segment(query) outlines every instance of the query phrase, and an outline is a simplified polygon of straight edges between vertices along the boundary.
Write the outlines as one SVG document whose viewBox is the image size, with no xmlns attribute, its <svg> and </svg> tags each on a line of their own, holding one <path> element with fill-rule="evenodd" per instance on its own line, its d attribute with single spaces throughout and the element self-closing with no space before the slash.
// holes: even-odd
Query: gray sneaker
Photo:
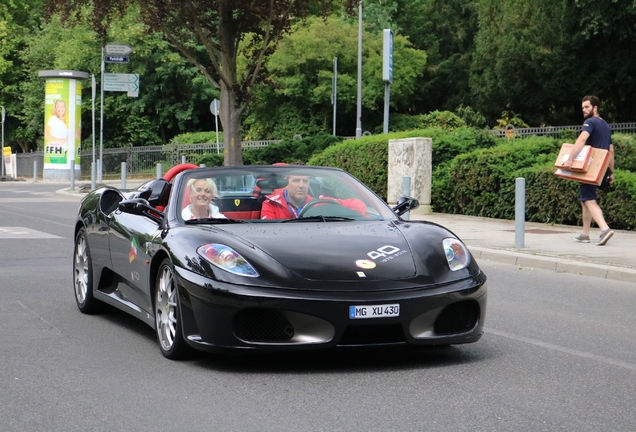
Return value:
<svg viewBox="0 0 636 432">
<path fill-rule="evenodd" d="M 589 236 L 581 234 L 573 239 L 577 242 L 588 243 L 590 242 L 590 238 Z"/>
<path fill-rule="evenodd" d="M 601 246 L 605 245 L 614 234 L 614 233 L 611 229 L 607 229 L 600 234 L 599 240 L 596 244 L 597 246 Z"/>
</svg>

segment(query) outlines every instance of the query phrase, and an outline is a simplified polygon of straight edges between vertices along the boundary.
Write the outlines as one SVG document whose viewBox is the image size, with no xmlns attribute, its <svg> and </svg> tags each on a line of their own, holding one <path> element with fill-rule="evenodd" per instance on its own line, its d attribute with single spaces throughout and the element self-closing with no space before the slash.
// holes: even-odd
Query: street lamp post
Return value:
<svg viewBox="0 0 636 432">
<path fill-rule="evenodd" d="M 1 112 L 2 132 L 2 152 L 1 175 L 3 178 L 5 174 L 5 170 L 4 149 L 4 132 L 5 114 L 6 114 L 4 105 L 1 108 Z"/>
<path fill-rule="evenodd" d="M 358 53 L 358 78 L 357 101 L 357 113 L 356 138 L 360 138 L 362 134 L 361 109 L 362 111 L 362 0 L 360 0 L 359 5 L 359 22 Z"/>
</svg>

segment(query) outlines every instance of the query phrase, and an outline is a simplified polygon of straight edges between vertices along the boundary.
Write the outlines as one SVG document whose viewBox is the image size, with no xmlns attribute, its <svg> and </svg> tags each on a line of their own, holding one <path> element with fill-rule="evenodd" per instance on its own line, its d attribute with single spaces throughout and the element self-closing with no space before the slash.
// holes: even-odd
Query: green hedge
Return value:
<svg viewBox="0 0 636 432">
<path fill-rule="evenodd" d="M 335 137 L 327 133 L 323 133 L 315 136 L 297 140 L 290 139 L 261 148 L 245 150 L 243 153 L 243 161 L 244 165 L 252 165 L 282 163 L 291 163 L 298 162 L 305 163 L 315 154 L 321 152 L 330 146 L 342 141 L 342 137 Z M 207 166 L 222 166 L 224 162 L 224 158 L 223 154 L 203 154 L 194 162 L 199 165 L 204 164 Z"/>
<path fill-rule="evenodd" d="M 578 183 L 557 177 L 553 165 L 561 145 L 561 140 L 538 137 L 531 137 L 504 142 L 492 148 L 478 150 L 458 156 L 446 166 L 435 168 L 432 195 L 432 206 L 438 212 L 508 219 L 514 219 L 515 203 L 515 178 L 522 177 L 526 179 L 526 220 L 536 222 L 581 225 L 581 215 Z M 615 229 L 636 229 L 636 173 L 623 169 L 617 169 L 614 184 L 607 191 L 599 189 L 598 196 L 606 221 Z M 616 136 L 616 153 L 626 155 L 635 150 L 635 139 L 628 136 Z M 627 167 L 633 162 L 629 157 L 622 163 L 620 158 L 616 165 Z"/>
</svg>

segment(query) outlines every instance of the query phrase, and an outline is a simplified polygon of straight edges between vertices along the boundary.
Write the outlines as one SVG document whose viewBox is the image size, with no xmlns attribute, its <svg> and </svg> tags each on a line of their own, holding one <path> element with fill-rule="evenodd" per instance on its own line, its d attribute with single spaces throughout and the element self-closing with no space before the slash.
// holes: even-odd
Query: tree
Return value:
<svg viewBox="0 0 636 432">
<path fill-rule="evenodd" d="M 321 131 L 332 131 L 333 107 L 331 103 L 333 68 L 333 58 L 338 57 L 337 127 L 341 135 L 354 135 L 357 89 L 357 62 L 358 24 L 335 16 L 324 19 L 315 17 L 295 26 L 292 33 L 282 40 L 277 50 L 267 61 L 270 85 L 261 86 L 255 94 L 259 100 L 255 101 L 250 110 L 248 120 L 254 133 L 282 140 L 295 134 L 309 135 Z M 373 33 L 363 30 L 363 95 L 362 102 L 364 127 L 370 131 L 383 121 L 384 85 L 382 78 L 382 34 L 381 29 Z M 413 49 L 406 38 L 397 34 L 394 38 L 394 82 L 391 88 L 391 105 L 395 111 L 409 106 L 409 98 L 417 85 L 426 64 L 426 54 L 422 51 Z"/>
<path fill-rule="evenodd" d="M 179 53 L 196 67 L 199 71 L 220 93 L 220 119 L 224 131 L 225 165 L 242 165 L 241 144 L 241 122 L 243 113 L 251 101 L 254 85 L 265 78 L 264 61 L 274 51 L 276 44 L 289 29 L 294 21 L 318 10 L 327 11 L 342 3 L 353 4 L 354 0 L 266 0 L 262 1 L 244 0 L 190 0 L 186 2 L 167 0 L 92 0 L 92 21 L 95 28 L 104 39 L 106 26 L 112 17 L 132 3 L 138 4 L 143 22 L 170 43 Z M 71 16 L 86 7 L 86 0 L 47 0 L 51 11 L 61 11 Z M 237 69 L 237 59 L 241 54 L 246 60 L 245 70 Z M 241 42 L 249 34 L 251 43 L 241 47 Z"/>
<path fill-rule="evenodd" d="M 603 102 L 602 110 L 604 117 L 610 121 L 633 121 L 636 111 L 631 96 L 636 89 L 633 77 L 636 61 L 632 53 L 636 35 L 636 29 L 633 24 L 636 17 L 636 2 L 611 0 L 506 0 L 481 0 L 478 7 L 480 28 L 476 40 L 476 52 L 471 71 L 471 87 L 475 103 L 470 103 L 493 120 L 503 110 L 514 111 L 531 124 L 575 124 L 581 122 L 580 101 L 585 94 L 598 95 Z"/>
<path fill-rule="evenodd" d="M 130 64 L 108 64 L 105 71 L 119 73 L 137 73 L 141 75 L 141 91 L 138 97 L 132 98 L 121 92 L 104 92 L 104 147 L 155 145 L 165 143 L 183 131 L 196 131 L 213 124 L 213 118 L 209 110 L 210 101 L 219 95 L 193 66 L 179 55 L 155 33 L 148 33 L 145 25 L 139 21 L 139 15 L 132 6 L 126 14 L 113 20 L 108 30 L 109 40 L 125 41 L 134 47 Z M 41 148 L 43 127 L 43 101 L 44 81 L 38 77 L 38 70 L 78 70 L 95 75 L 97 82 L 97 99 L 99 99 L 101 43 L 95 39 L 96 33 L 90 29 L 86 16 L 78 16 L 73 26 L 64 26 L 59 15 L 53 15 L 47 23 L 42 23 L 41 28 L 32 31 L 20 55 L 24 78 L 16 83 L 19 89 L 17 93 L 20 102 L 16 108 L 22 124 L 12 136 L 13 142 L 26 143 L 25 151 Z M 91 80 L 83 80 L 82 139 L 82 148 L 87 149 L 92 146 L 91 125 Z M 23 136 L 20 141 L 17 132 L 21 132 Z"/>
<path fill-rule="evenodd" d="M 16 143 L 23 151 L 34 150 L 34 137 L 27 128 L 23 126 L 21 84 L 28 80 L 28 74 L 22 54 L 27 46 L 29 38 L 38 27 L 38 18 L 41 14 L 43 4 L 42 0 L 4 0 L 0 5 L 0 105 L 4 106 L 6 111 L 6 143 Z"/>
<path fill-rule="evenodd" d="M 412 104 L 410 112 L 421 113 L 437 110 L 454 110 L 461 104 L 472 105 L 470 98 L 469 73 L 475 50 L 475 36 L 478 30 L 476 7 L 479 2 L 475 0 L 397 0 L 397 9 L 394 15 L 394 24 L 402 35 L 407 36 L 414 48 L 425 51 L 427 55 L 427 62 L 423 77 L 411 98 Z"/>
</svg>

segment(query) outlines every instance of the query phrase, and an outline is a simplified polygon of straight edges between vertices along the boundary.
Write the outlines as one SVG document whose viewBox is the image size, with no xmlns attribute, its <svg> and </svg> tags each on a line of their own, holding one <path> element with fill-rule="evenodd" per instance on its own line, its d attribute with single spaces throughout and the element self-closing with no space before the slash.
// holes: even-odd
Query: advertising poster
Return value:
<svg viewBox="0 0 636 432">
<path fill-rule="evenodd" d="M 48 78 L 45 85 L 45 125 L 44 142 L 44 169 L 70 169 L 69 162 L 73 159 L 76 166 L 80 166 L 79 147 L 80 142 L 81 96 L 82 85 L 74 79 L 60 78 Z"/>
</svg>

